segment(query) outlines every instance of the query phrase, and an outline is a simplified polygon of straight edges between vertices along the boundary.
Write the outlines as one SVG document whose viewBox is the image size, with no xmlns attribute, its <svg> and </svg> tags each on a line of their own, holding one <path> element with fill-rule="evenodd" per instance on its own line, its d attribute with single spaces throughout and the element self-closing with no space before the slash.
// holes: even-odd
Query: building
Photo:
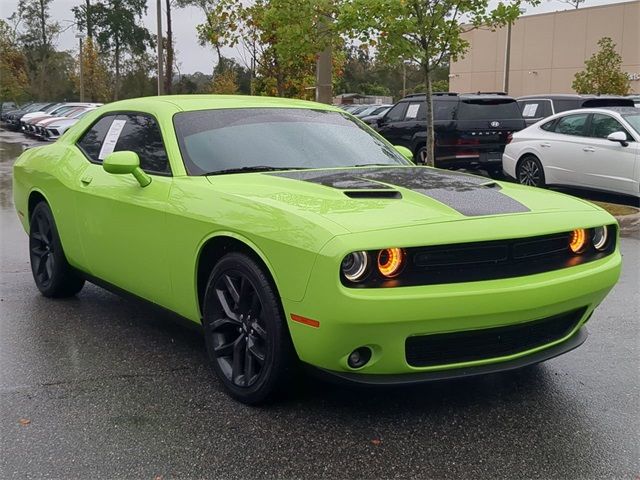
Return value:
<svg viewBox="0 0 640 480">
<path fill-rule="evenodd" d="M 523 16 L 513 23 L 511 31 L 511 46 L 508 93 L 514 96 L 542 93 L 574 93 L 571 86 L 576 72 L 583 70 L 585 60 L 597 51 L 597 42 L 603 37 L 611 37 L 623 59 L 623 69 L 629 76 L 634 93 L 640 93 L 640 0 L 631 1 L 587 8 L 582 8 L 542 14 Z M 450 65 L 450 92 L 504 91 L 505 57 L 508 27 L 493 32 L 489 30 L 474 30 L 463 35 L 471 46 L 465 57 Z"/>
</svg>

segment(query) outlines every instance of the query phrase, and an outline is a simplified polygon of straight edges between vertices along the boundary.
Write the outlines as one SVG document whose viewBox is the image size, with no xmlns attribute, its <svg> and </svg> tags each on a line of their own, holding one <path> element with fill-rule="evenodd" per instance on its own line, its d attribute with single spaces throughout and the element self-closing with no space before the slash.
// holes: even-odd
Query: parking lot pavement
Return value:
<svg viewBox="0 0 640 480">
<path fill-rule="evenodd" d="M 306 377 L 288 399 L 267 408 L 249 408 L 230 400 L 204 365 L 203 342 L 198 332 L 181 327 L 173 316 L 141 302 L 123 299 L 89 285 L 74 299 L 51 301 L 39 295 L 30 276 L 26 236 L 19 225 L 11 203 L 11 164 L 20 147 L 7 143 L 0 134 L 0 451 L 0 478 L 136 479 L 306 477 L 349 478 L 636 478 L 640 470 L 640 384 L 639 371 L 640 239 L 622 238 L 624 265 L 621 281 L 589 321 L 590 338 L 581 348 L 540 366 L 473 379 L 439 382 L 418 387 L 377 390 L 338 387 Z"/>
</svg>

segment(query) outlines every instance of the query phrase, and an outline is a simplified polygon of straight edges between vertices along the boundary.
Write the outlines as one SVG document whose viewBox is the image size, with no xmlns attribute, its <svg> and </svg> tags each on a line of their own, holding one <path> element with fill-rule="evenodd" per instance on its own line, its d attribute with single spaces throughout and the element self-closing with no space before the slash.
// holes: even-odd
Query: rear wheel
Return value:
<svg viewBox="0 0 640 480">
<path fill-rule="evenodd" d="M 83 288 L 84 281 L 68 263 L 65 256 L 52 213 L 46 202 L 42 201 L 36 205 L 31 214 L 29 242 L 31 269 L 37 287 L 44 296 L 57 298 L 73 296 Z"/>
<path fill-rule="evenodd" d="M 284 388 L 293 364 L 293 351 L 286 324 L 276 292 L 265 272 L 252 258 L 241 253 L 231 253 L 224 256 L 213 268 L 206 288 L 203 313 L 203 323 L 209 363 L 229 394 L 236 399 L 247 404 L 257 404 L 267 401 Z"/>
<path fill-rule="evenodd" d="M 541 187 L 545 187 L 545 180 L 543 167 L 538 158 L 532 155 L 527 155 L 518 163 L 517 172 L 516 171 L 518 182 L 521 184 L 530 186 Z"/>
<path fill-rule="evenodd" d="M 416 163 L 420 165 L 425 165 L 427 161 L 427 150 L 426 146 L 421 146 L 417 151 L 414 156 Z"/>
</svg>

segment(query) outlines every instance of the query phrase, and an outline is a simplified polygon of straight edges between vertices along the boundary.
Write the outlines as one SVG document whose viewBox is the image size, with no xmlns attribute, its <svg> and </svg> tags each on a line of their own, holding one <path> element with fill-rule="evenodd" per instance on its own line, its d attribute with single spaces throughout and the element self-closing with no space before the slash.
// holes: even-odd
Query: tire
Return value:
<svg viewBox="0 0 640 480">
<path fill-rule="evenodd" d="M 416 151 L 414 155 L 415 163 L 418 165 L 426 165 L 426 162 L 427 150 L 426 146 L 422 146 Z"/>
<path fill-rule="evenodd" d="M 253 259 L 242 253 L 233 252 L 224 256 L 212 269 L 205 292 L 203 314 L 203 324 L 209 365 L 232 397 L 245 404 L 254 405 L 269 401 L 282 392 L 290 379 L 295 361 L 292 344 L 277 292 L 268 275 Z"/>
<path fill-rule="evenodd" d="M 486 170 L 488 175 L 491 179 L 498 180 L 503 179 L 504 177 L 502 168 L 501 166 L 499 167 L 489 168 Z"/>
<path fill-rule="evenodd" d="M 47 203 L 43 201 L 36 205 L 31 215 L 29 239 L 29 248 L 32 273 L 37 287 L 44 297 L 57 298 L 62 298 L 76 295 L 83 287 L 85 282 L 68 263 L 59 236 L 51 210 Z"/>
<path fill-rule="evenodd" d="M 527 155 L 518 162 L 516 174 L 517 180 L 520 184 L 538 187 L 545 187 L 545 179 L 544 170 L 542 165 L 538 158 L 532 155 Z"/>
</svg>

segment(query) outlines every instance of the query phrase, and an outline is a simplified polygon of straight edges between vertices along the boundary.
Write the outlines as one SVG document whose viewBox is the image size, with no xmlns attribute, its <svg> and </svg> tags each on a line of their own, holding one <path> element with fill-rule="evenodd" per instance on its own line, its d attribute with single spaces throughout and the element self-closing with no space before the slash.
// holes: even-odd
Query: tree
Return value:
<svg viewBox="0 0 640 480">
<path fill-rule="evenodd" d="M 51 60 L 55 51 L 54 43 L 60 30 L 60 25 L 56 22 L 51 20 L 49 11 L 52 0 L 19 0 L 17 10 L 9 17 L 19 28 L 18 41 L 22 46 L 27 62 L 27 69 L 29 76 L 31 93 L 38 99 L 45 99 L 47 95 L 46 87 L 48 87 L 48 70 L 52 64 Z"/>
<path fill-rule="evenodd" d="M 109 79 L 108 69 L 96 49 L 92 37 L 87 37 L 84 43 L 83 54 L 81 61 L 83 62 L 83 80 L 86 96 L 92 102 L 99 102 L 103 103 L 108 101 L 110 96 Z"/>
<path fill-rule="evenodd" d="M 218 94 L 236 94 L 238 89 L 237 83 L 236 82 L 237 78 L 235 72 L 229 69 L 222 72 L 214 76 L 211 93 Z"/>
<path fill-rule="evenodd" d="M 592 55 L 589 59 L 585 61 L 585 69 L 575 75 L 572 87 L 578 94 L 608 94 L 625 95 L 629 94 L 630 88 L 630 81 L 628 77 L 621 68 L 622 64 L 622 57 L 615 49 L 616 46 L 610 37 L 603 37 L 598 41 L 599 51 Z"/>
<path fill-rule="evenodd" d="M 426 162 L 430 165 L 434 165 L 434 142 L 432 92 L 433 72 L 449 59 L 455 60 L 467 51 L 469 44 L 463 37 L 464 33 L 481 27 L 495 29 L 515 20 L 520 13 L 521 0 L 512 0 L 498 3 L 493 10 L 489 9 L 490 0 L 352 0 L 344 3 L 339 18 L 339 29 L 350 33 L 353 38 L 378 50 L 378 54 L 385 62 L 394 63 L 410 60 L 420 66 L 426 90 L 426 114 L 427 118 L 426 145 Z M 527 3 L 537 4 L 539 0 L 532 0 Z"/>
<path fill-rule="evenodd" d="M 73 8 L 81 30 L 90 28 L 95 39 L 101 51 L 113 53 L 114 66 L 113 97 L 115 101 L 119 98 L 121 67 L 125 54 L 140 55 L 146 50 L 147 46 L 151 47 L 153 43 L 150 32 L 143 26 L 141 20 L 147 9 L 146 0 L 100 0 L 91 5 Z M 91 13 L 88 17 L 87 12 Z"/>
<path fill-rule="evenodd" d="M 163 49 L 166 53 L 164 79 L 164 94 L 172 94 L 172 86 L 174 71 L 174 65 L 175 61 L 174 54 L 174 44 L 172 26 L 172 8 L 175 0 L 166 0 L 166 24 L 167 28 L 166 33 L 166 38 L 163 42 Z"/>
<path fill-rule="evenodd" d="M 27 98 L 29 93 L 27 91 L 29 83 L 25 56 L 16 45 L 15 33 L 4 20 L 0 20 L 0 99 L 5 100 L 11 100 L 18 103 Z"/>
<path fill-rule="evenodd" d="M 559 0 L 563 3 L 565 3 L 572 6 L 573 8 L 577 9 L 579 8 L 581 4 L 585 2 L 585 0 Z"/>
</svg>

